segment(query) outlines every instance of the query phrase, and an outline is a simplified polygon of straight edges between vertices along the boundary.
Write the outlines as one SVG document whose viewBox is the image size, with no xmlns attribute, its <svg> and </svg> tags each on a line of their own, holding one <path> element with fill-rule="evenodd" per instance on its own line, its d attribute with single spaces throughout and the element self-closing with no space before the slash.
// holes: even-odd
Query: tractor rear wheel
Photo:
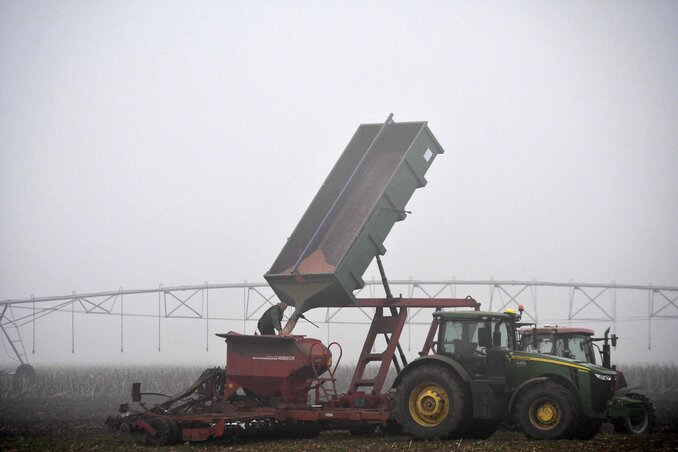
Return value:
<svg viewBox="0 0 678 452">
<path fill-rule="evenodd" d="M 396 398 L 396 407 L 399 419 L 405 432 L 417 438 L 435 438 L 458 437 L 464 432 L 470 413 L 469 398 L 467 394 L 467 389 L 456 373 L 446 367 L 437 364 L 421 366 L 413 369 L 404 376 L 397 389 Z"/>
<path fill-rule="evenodd" d="M 644 435 L 652 433 L 656 419 L 654 409 L 652 403 L 646 396 L 635 393 L 627 394 L 627 397 L 642 401 L 642 414 L 639 416 L 613 420 L 613 422 L 616 433 L 630 433 L 636 435 Z"/>
<path fill-rule="evenodd" d="M 547 381 L 535 385 L 527 389 L 520 395 L 514 411 L 517 423 L 528 438 L 541 439 L 548 439 L 571 438 L 578 422 L 578 405 L 576 400 L 566 387 L 551 381 Z"/>
</svg>

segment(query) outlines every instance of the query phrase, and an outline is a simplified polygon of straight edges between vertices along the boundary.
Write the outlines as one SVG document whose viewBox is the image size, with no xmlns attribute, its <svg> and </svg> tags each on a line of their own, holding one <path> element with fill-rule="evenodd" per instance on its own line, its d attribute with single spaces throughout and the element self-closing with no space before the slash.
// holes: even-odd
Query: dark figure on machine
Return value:
<svg viewBox="0 0 678 452">
<path fill-rule="evenodd" d="M 275 335 L 277 330 L 278 334 L 283 330 L 281 323 L 284 312 L 288 306 L 284 301 L 267 309 L 258 322 L 258 329 L 261 335 Z"/>
</svg>

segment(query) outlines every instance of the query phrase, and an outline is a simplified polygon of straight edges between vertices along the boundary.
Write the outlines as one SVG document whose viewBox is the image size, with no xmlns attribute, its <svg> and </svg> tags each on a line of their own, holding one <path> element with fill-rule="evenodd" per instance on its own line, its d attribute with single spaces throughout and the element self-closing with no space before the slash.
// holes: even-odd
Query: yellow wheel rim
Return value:
<svg viewBox="0 0 678 452">
<path fill-rule="evenodd" d="M 409 412 L 414 421 L 425 427 L 435 427 L 445 420 L 448 416 L 450 407 L 448 394 L 442 387 L 434 383 L 422 383 L 415 388 L 410 394 L 409 401 Z"/>
<path fill-rule="evenodd" d="M 559 405 L 550 399 L 538 399 L 531 403 L 529 410 L 529 420 L 533 426 L 541 430 L 549 430 L 554 428 L 560 422 L 561 414 Z"/>
</svg>

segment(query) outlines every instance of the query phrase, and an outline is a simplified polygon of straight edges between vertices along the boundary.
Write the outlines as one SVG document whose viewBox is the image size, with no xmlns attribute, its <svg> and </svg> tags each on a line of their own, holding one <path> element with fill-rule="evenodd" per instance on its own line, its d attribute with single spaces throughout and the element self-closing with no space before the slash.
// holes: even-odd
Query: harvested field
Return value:
<svg viewBox="0 0 678 452">
<path fill-rule="evenodd" d="M 15 394 L 6 387 L 0 400 L 0 450 L 153 450 L 153 447 L 138 445 L 108 432 L 103 425 L 107 415 L 115 415 L 119 404 L 129 399 L 126 382 L 116 380 L 136 379 L 141 373 L 153 382 L 154 372 L 148 369 L 132 369 L 127 371 L 96 369 L 54 369 L 38 372 L 38 383 L 31 389 Z M 522 434 L 510 431 L 500 431 L 487 440 L 417 441 L 405 436 L 388 436 L 354 437 L 347 431 L 325 432 L 315 439 L 235 439 L 188 444 L 162 448 L 164 450 L 270 450 L 273 446 L 277 450 L 371 450 L 472 450 L 476 451 L 515 450 L 577 450 L 581 451 L 658 450 L 678 450 L 677 404 L 669 399 L 673 396 L 672 387 L 661 384 L 665 400 L 655 400 L 659 424 L 654 434 L 642 437 L 615 434 L 609 424 L 591 441 L 535 441 L 526 439 Z M 177 368 L 173 374 L 166 368 L 161 370 L 165 384 L 172 390 L 177 390 L 189 383 L 191 378 L 199 373 L 200 369 Z M 663 371 L 667 376 L 673 374 L 664 367 Z M 49 386 L 40 384 L 41 380 L 50 382 Z M 92 383 L 97 387 L 94 394 L 91 388 Z M 109 377 L 101 376 L 107 372 Z"/>
</svg>

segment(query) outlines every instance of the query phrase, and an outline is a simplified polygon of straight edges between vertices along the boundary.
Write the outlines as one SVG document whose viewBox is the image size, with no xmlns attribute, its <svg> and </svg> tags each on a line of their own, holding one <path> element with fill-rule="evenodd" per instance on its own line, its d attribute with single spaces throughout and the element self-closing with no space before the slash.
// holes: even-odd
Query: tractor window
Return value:
<svg viewBox="0 0 678 452">
<path fill-rule="evenodd" d="M 538 335 L 538 343 L 536 347 L 533 343 L 531 334 L 525 334 L 522 339 L 522 350 L 532 353 L 553 354 L 553 344 L 551 335 Z"/>
<path fill-rule="evenodd" d="M 508 328 L 506 324 L 499 319 L 489 318 L 477 320 L 447 320 L 442 323 L 438 342 L 439 352 L 453 355 L 463 360 L 486 356 L 488 349 L 510 349 Z"/>
<path fill-rule="evenodd" d="M 595 363 L 595 358 L 591 350 L 590 342 L 587 337 L 570 335 L 559 336 L 556 342 L 556 349 L 557 355 L 585 362 Z"/>
<path fill-rule="evenodd" d="M 523 335 L 521 339 L 521 349 L 525 351 L 533 353 L 550 354 L 595 364 L 595 354 L 588 336 L 567 334 L 562 333 L 542 334 L 538 335 L 538 345 L 535 347 L 532 342 L 532 333 Z"/>
</svg>

